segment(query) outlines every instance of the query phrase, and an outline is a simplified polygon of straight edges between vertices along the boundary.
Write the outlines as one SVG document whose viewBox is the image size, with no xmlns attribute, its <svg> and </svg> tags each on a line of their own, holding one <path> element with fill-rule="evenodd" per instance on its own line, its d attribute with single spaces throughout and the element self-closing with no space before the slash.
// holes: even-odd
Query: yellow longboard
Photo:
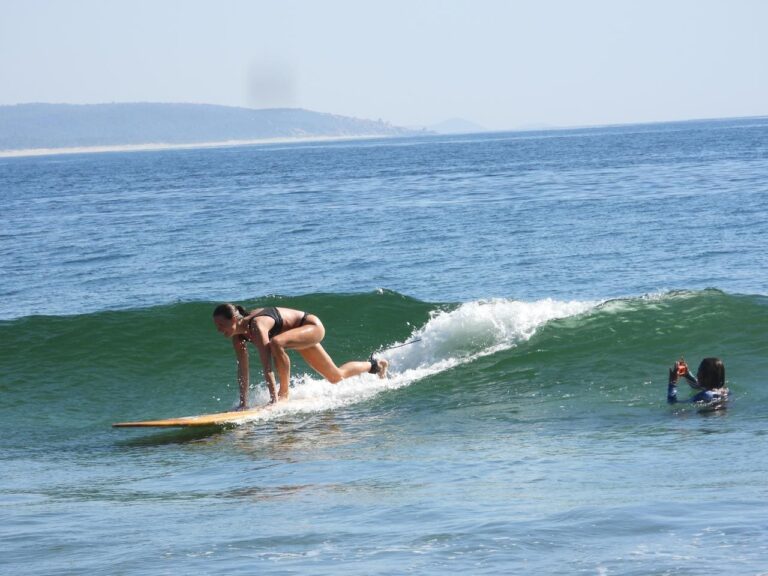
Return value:
<svg viewBox="0 0 768 576">
<path fill-rule="evenodd" d="M 256 419 L 264 415 L 274 407 L 271 405 L 246 410 L 226 412 L 193 416 L 154 420 L 115 423 L 111 426 L 120 428 L 125 427 L 184 427 L 207 426 L 222 426 L 230 424 L 238 424 L 247 421 Z"/>
</svg>

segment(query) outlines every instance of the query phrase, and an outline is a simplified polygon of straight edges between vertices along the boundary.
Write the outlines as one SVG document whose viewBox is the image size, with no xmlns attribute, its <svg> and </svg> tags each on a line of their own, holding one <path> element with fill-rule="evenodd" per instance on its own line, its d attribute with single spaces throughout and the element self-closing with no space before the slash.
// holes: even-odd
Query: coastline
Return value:
<svg viewBox="0 0 768 576">
<path fill-rule="evenodd" d="M 369 135 L 318 136 L 300 136 L 238 140 L 186 143 L 153 143 L 95 146 L 0 150 L 0 158 L 17 158 L 62 155 L 119 152 L 141 152 L 152 151 L 220 148 L 253 145 L 316 143 L 329 142 L 365 140 L 394 137 L 390 135 L 371 134 Z"/>
</svg>

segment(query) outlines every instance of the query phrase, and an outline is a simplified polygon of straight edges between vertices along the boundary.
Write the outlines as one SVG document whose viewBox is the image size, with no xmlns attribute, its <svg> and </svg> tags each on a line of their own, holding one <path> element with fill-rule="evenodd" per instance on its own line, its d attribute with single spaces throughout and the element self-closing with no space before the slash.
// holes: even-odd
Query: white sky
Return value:
<svg viewBox="0 0 768 576">
<path fill-rule="evenodd" d="M 768 1 L 760 0 L 193 0 L 0 0 L 0 104 L 31 102 L 99 103 L 104 102 L 192 102 L 254 107 L 296 107 L 372 119 L 382 118 L 398 125 L 423 126 L 460 116 L 497 131 L 541 124 L 563 126 L 738 116 L 768 115 Z"/>
</svg>

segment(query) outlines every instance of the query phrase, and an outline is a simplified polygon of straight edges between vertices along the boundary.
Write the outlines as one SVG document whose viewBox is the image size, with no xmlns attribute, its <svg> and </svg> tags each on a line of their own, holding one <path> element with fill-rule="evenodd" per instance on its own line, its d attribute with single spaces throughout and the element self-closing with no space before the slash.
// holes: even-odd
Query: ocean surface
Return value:
<svg viewBox="0 0 768 576">
<path fill-rule="evenodd" d="M 0 419 L 0 573 L 9 575 L 306 574 L 351 575 L 419 574 L 768 575 L 768 118 L 753 118 L 570 130 L 0 159 Z M 297 308 L 318 314 L 328 330 L 324 345 L 338 363 L 379 352 L 391 362 L 390 379 L 366 375 L 331 386 L 293 355 L 292 399 L 259 419 L 233 427 L 162 431 L 111 428 L 113 422 L 225 411 L 238 401 L 232 345 L 215 330 L 210 312 L 221 301 Z M 704 413 L 692 404 L 666 405 L 667 369 L 682 355 L 694 368 L 705 355 L 723 358 L 732 395 L 727 409 Z M 252 352 L 252 404 L 269 399 Z"/>
</svg>

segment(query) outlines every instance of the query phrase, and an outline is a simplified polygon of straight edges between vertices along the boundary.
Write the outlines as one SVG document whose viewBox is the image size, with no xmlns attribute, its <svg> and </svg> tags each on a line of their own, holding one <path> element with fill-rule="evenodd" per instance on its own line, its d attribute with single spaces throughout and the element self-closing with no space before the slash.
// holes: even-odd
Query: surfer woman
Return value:
<svg viewBox="0 0 768 576">
<path fill-rule="evenodd" d="M 289 397 L 290 360 L 286 350 L 297 350 L 308 364 L 330 382 L 334 384 L 341 380 L 367 372 L 378 375 L 381 379 L 386 376 L 388 365 L 387 360 L 371 358 L 367 361 L 351 361 L 338 367 L 320 344 L 325 334 L 324 326 L 318 317 L 313 314 L 287 308 L 268 307 L 247 311 L 242 306 L 226 303 L 218 306 L 213 313 L 213 320 L 218 331 L 232 340 L 238 367 L 238 380 L 240 391 L 239 409 L 247 408 L 249 379 L 249 362 L 247 343 L 251 342 L 258 351 L 272 403 Z M 276 394 L 276 381 L 272 366 L 272 357 L 275 362 L 280 384 L 279 393 Z"/>
<path fill-rule="evenodd" d="M 695 403 L 712 403 L 726 400 L 729 392 L 725 385 L 725 367 L 721 359 L 713 357 L 703 358 L 698 368 L 696 378 L 691 374 L 686 363 L 682 359 L 676 362 L 673 368 L 669 369 L 669 378 L 667 400 L 670 404 L 678 402 L 676 385 L 679 377 L 684 377 L 690 386 L 700 391 L 687 401 Z"/>
</svg>

